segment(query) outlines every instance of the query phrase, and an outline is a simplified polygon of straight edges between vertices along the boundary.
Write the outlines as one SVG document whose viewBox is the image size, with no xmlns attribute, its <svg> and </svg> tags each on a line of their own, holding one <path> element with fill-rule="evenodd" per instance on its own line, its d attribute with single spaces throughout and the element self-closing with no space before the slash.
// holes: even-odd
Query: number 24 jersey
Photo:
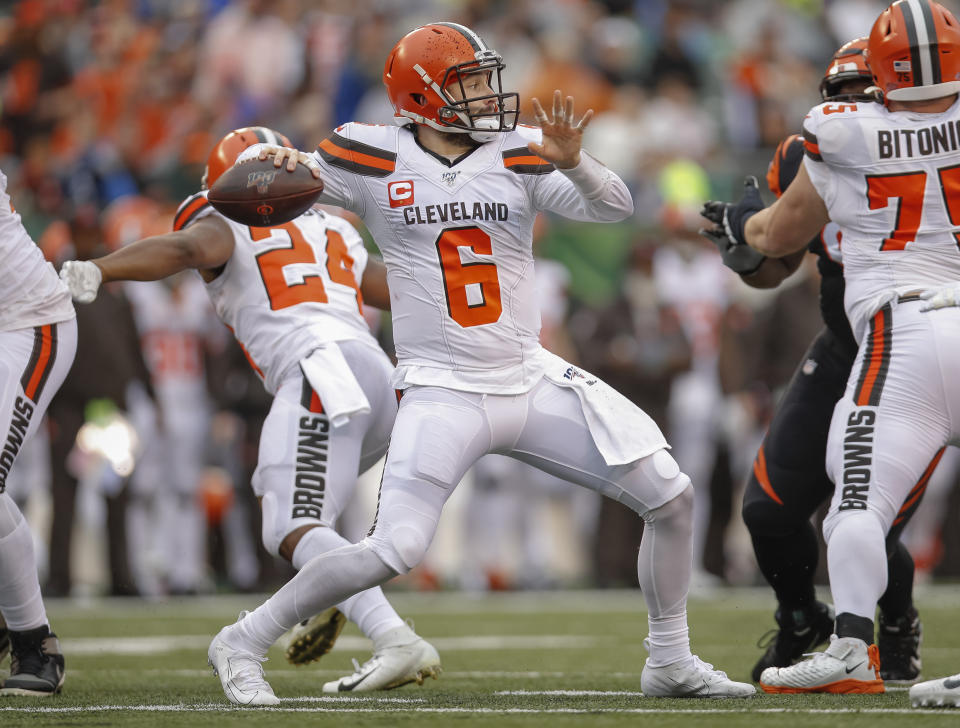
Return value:
<svg viewBox="0 0 960 728">
<path fill-rule="evenodd" d="M 207 215 L 216 215 L 227 223 L 234 235 L 235 247 L 221 274 L 205 286 L 219 318 L 231 329 L 270 393 L 274 395 L 286 371 L 318 347 L 333 341 L 358 340 L 377 346 L 362 315 L 362 299 L 359 287 L 368 258 L 360 235 L 346 220 L 319 210 L 311 210 L 287 224 L 268 228 L 244 226 L 221 215 L 208 203 L 205 191 L 194 195 L 182 203 L 174 219 L 174 230 L 180 230 Z"/>
<path fill-rule="evenodd" d="M 320 144 L 314 155 L 320 165 L 325 188 L 321 201 L 339 205 L 359 215 L 370 230 L 387 266 L 398 365 L 393 384 L 399 389 L 414 384 L 447 386 L 459 390 L 496 393 L 519 393 L 529 390 L 541 375 L 544 367 L 539 339 L 540 320 L 535 289 L 532 232 L 537 211 L 549 210 L 577 220 L 617 221 L 633 210 L 629 192 L 617 176 L 601 166 L 602 190 L 587 200 L 565 175 L 527 149 L 528 142 L 540 139 L 541 130 L 523 126 L 450 161 L 422 147 L 410 128 L 349 123 L 340 127 Z"/>
</svg>

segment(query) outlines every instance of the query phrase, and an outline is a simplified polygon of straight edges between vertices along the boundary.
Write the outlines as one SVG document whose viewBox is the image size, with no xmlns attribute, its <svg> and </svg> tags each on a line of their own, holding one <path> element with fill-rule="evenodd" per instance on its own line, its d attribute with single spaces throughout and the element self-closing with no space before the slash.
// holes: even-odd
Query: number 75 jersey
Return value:
<svg viewBox="0 0 960 728">
<path fill-rule="evenodd" d="M 205 287 L 218 315 L 234 334 L 270 393 L 275 394 L 285 372 L 318 347 L 333 341 L 361 340 L 378 347 L 362 315 L 362 299 L 359 286 L 368 258 L 360 235 L 346 220 L 319 210 L 311 210 L 287 224 L 268 228 L 244 226 L 219 214 L 207 200 L 205 190 L 182 202 L 174 219 L 174 230 L 180 230 L 207 215 L 216 215 L 228 224 L 234 236 L 234 251 L 219 275 Z"/>
<path fill-rule="evenodd" d="M 604 188 L 588 201 L 565 175 L 527 149 L 527 143 L 540 138 L 540 129 L 522 127 L 479 146 L 452 161 L 422 148 L 410 128 L 350 123 L 340 127 L 320 144 L 314 156 L 321 167 L 325 188 L 321 201 L 339 205 L 361 216 L 371 233 L 387 265 L 398 366 L 393 381 L 398 390 L 413 384 L 438 385 L 467 391 L 510 394 L 528 391 L 540 377 L 544 368 L 539 340 L 540 318 L 535 291 L 532 233 L 537 210 L 551 210 L 577 220 L 619 221 L 632 211 L 632 200 L 619 177 L 599 165 Z"/>
<path fill-rule="evenodd" d="M 841 228 L 845 283 L 845 308 L 858 343 L 862 340 L 871 318 L 886 302 L 904 293 L 960 280 L 960 102 L 943 113 L 927 114 L 888 110 L 883 104 L 869 103 L 825 103 L 812 109 L 804 121 L 805 167 L 830 216 Z"/>
</svg>

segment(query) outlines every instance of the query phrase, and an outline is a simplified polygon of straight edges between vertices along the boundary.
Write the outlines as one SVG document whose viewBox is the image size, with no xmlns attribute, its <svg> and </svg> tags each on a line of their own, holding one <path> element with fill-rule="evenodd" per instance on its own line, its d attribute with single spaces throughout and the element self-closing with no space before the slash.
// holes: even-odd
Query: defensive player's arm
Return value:
<svg viewBox="0 0 960 728">
<path fill-rule="evenodd" d="M 754 288 L 763 289 L 775 288 L 798 269 L 807 252 L 805 248 L 781 258 L 765 258 L 756 271 L 750 274 L 740 274 L 741 279 L 748 285 Z"/>
<path fill-rule="evenodd" d="M 142 239 L 123 247 L 108 255 L 91 261 L 100 269 L 104 282 L 123 280 L 147 281 L 158 280 L 188 269 L 208 269 L 220 267 L 227 262 L 234 250 L 234 236 L 228 224 L 218 217 L 209 214 L 183 230 Z"/>
<path fill-rule="evenodd" d="M 364 302 L 375 308 L 383 310 L 391 310 L 391 305 L 387 279 L 387 269 L 383 262 L 371 257 L 364 268 L 360 289 Z"/>
<path fill-rule="evenodd" d="M 780 258 L 803 250 L 809 242 L 830 219 L 825 205 L 809 177 L 805 167 L 801 165 L 798 173 L 781 197 L 769 207 L 763 209 L 749 217 L 743 227 L 745 240 L 750 246 L 769 257 Z"/>
</svg>

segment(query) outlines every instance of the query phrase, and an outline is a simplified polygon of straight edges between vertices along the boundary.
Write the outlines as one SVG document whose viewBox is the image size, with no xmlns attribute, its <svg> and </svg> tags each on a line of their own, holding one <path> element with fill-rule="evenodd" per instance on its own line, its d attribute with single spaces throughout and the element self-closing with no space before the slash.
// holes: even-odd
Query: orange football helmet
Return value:
<svg viewBox="0 0 960 728">
<path fill-rule="evenodd" d="M 519 111 L 518 93 L 503 93 L 501 74 L 504 64 L 499 53 L 489 48 L 479 36 L 467 27 L 455 23 L 437 22 L 416 28 L 401 39 L 389 53 L 384 67 L 383 80 L 395 112 L 395 120 L 400 124 L 415 123 L 427 125 L 440 131 L 470 134 L 476 141 L 490 141 L 496 133 L 511 131 L 516 127 Z M 476 73 L 486 73 L 492 94 L 468 97 L 463 84 L 464 78 Z M 459 84 L 460 100 L 454 99 L 447 90 L 455 84 Z M 477 102 L 493 100 L 492 108 L 477 111 Z"/>
<path fill-rule="evenodd" d="M 925 100 L 947 96 L 960 91 L 960 25 L 951 12 L 933 0 L 898 0 L 885 9 L 875 22 L 870 33 L 866 55 L 875 82 L 888 100 L 903 101 Z"/>
<path fill-rule="evenodd" d="M 293 148 L 293 145 L 287 137 L 276 131 L 262 126 L 238 128 L 225 136 L 214 146 L 209 155 L 201 183 L 204 189 L 208 188 L 228 169 L 233 166 L 240 154 L 249 147 L 260 143 L 264 143 Z"/>
<path fill-rule="evenodd" d="M 873 76 L 864 56 L 864 52 L 867 47 L 868 38 L 862 37 L 847 42 L 836 51 L 820 83 L 819 88 L 821 96 L 824 101 L 872 101 L 876 99 L 873 95 L 865 93 L 841 93 L 841 87 L 848 82 L 858 80 L 863 80 L 867 86 L 873 85 Z"/>
</svg>

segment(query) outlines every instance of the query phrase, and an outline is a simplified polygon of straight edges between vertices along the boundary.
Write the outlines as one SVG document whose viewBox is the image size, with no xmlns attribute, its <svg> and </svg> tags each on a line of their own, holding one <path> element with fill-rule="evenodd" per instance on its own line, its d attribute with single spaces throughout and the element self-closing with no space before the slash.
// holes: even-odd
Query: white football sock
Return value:
<svg viewBox="0 0 960 728">
<path fill-rule="evenodd" d="M 686 610 L 686 603 L 692 570 L 693 488 L 689 486 L 675 498 L 645 515 L 645 525 L 638 558 L 638 574 L 639 582 L 648 610 L 649 637 L 646 643 L 650 653 L 647 663 L 650 667 L 663 667 L 691 658 Z"/>
<path fill-rule="evenodd" d="M 857 511 L 838 516 L 828 536 L 827 543 L 828 572 L 836 613 L 849 613 L 873 620 L 878 600 L 886 589 L 888 573 L 884 530 L 878 518 L 870 511 Z"/>
<path fill-rule="evenodd" d="M 230 642 L 239 641 L 254 654 L 264 655 L 272 644 L 287 630 L 299 622 L 362 591 L 381 584 L 396 576 L 396 572 L 387 567 L 364 540 L 357 544 L 350 544 L 317 556 L 307 562 L 291 580 L 259 607 L 229 629 L 226 636 Z"/>
<path fill-rule="evenodd" d="M 370 639 L 375 641 L 384 634 L 393 629 L 404 626 L 404 622 L 385 598 L 380 586 L 360 592 L 335 606 Z M 302 536 L 293 554 L 292 565 L 299 571 L 308 562 L 315 557 L 351 543 L 331 528 L 320 526 L 308 531 Z"/>
<path fill-rule="evenodd" d="M 40 627 L 48 623 L 39 583 L 32 536 L 28 524 L 12 499 L 5 493 L 0 493 L 0 609 L 8 628 L 13 631 L 23 631 Z"/>
</svg>

